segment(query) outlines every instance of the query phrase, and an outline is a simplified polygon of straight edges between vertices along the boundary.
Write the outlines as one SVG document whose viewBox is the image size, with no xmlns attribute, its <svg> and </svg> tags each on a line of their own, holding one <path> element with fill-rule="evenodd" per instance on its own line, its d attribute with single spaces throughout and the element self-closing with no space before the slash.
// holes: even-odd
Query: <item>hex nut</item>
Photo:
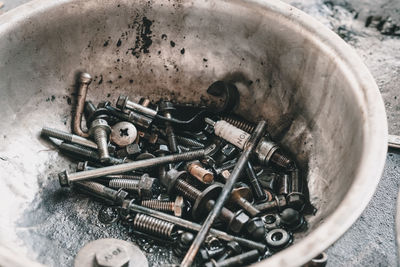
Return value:
<svg viewBox="0 0 400 267">
<path fill-rule="evenodd" d="M 143 199 L 151 199 L 153 196 L 155 190 L 157 189 L 158 185 L 157 180 L 153 178 L 149 177 L 149 175 L 147 174 L 143 174 L 139 182 L 138 189 L 139 187 L 139 196 Z"/>
<path fill-rule="evenodd" d="M 119 245 L 112 245 L 100 251 L 95 253 L 95 261 L 98 267 L 122 267 L 126 266 L 129 262 L 130 259 L 128 254 L 125 248 Z"/>
<path fill-rule="evenodd" d="M 234 232 L 235 233 L 240 233 L 243 228 L 250 219 L 248 215 L 243 212 L 243 210 L 239 210 L 241 211 L 238 211 L 229 223 L 228 227 L 230 231 Z"/>
<path fill-rule="evenodd" d="M 135 126 L 131 123 L 129 122 L 123 121 L 118 123 L 117 123 L 111 127 L 111 131 L 110 140 L 114 143 L 120 147 L 125 147 L 131 144 L 136 140 L 137 136 L 137 130 Z"/>
</svg>

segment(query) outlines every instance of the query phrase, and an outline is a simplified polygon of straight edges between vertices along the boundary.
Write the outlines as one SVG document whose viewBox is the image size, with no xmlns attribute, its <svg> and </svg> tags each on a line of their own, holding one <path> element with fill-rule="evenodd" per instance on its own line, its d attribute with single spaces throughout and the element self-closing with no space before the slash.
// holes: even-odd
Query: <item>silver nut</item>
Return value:
<svg viewBox="0 0 400 267">
<path fill-rule="evenodd" d="M 121 267 L 125 266 L 129 263 L 129 259 L 130 259 L 126 249 L 122 246 L 118 245 L 111 245 L 98 252 L 96 252 L 95 256 L 95 260 L 98 267 Z"/>
<path fill-rule="evenodd" d="M 123 147 L 127 146 L 131 144 L 136 140 L 137 136 L 137 130 L 135 126 L 132 123 L 123 121 L 125 122 L 120 122 L 112 126 L 110 141 L 118 145 L 119 147 Z"/>
</svg>

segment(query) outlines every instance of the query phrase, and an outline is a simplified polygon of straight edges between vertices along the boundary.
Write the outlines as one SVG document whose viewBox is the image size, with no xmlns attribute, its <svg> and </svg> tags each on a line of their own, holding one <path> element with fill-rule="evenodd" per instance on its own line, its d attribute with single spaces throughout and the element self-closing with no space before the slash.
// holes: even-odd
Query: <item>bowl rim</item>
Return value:
<svg viewBox="0 0 400 267">
<path fill-rule="evenodd" d="M 355 178 L 344 198 L 332 214 L 325 219 L 323 223 L 298 242 L 273 256 L 260 262 L 253 264 L 253 266 L 299 266 L 306 263 L 330 246 L 346 232 L 359 217 L 366 207 L 371 199 L 381 178 L 386 160 L 388 132 L 386 113 L 383 100 L 375 81 L 368 69 L 352 47 L 343 40 L 335 33 L 311 16 L 288 4 L 275 0 L 218 0 L 230 4 L 247 5 L 266 16 L 276 16 L 280 23 L 285 23 L 300 30 L 322 50 L 331 55 L 351 83 L 355 95 L 363 112 L 365 122 L 362 129 L 363 135 L 363 149 L 358 168 L 355 174 Z M 19 23 L 45 11 L 68 3 L 83 0 L 32 0 L 0 15 L 0 36 L 18 27 Z"/>
</svg>

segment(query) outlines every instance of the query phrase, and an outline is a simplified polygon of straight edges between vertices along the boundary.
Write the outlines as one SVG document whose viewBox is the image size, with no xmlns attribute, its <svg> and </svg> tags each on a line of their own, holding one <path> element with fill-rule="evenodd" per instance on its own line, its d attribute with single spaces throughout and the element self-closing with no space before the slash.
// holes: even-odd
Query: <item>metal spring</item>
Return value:
<svg viewBox="0 0 400 267">
<path fill-rule="evenodd" d="M 150 200 L 143 200 L 145 201 L 141 201 L 141 205 L 148 208 L 156 210 L 165 211 L 173 211 L 174 206 L 174 202 L 168 201 Z"/>
<path fill-rule="evenodd" d="M 188 183 L 182 180 L 177 180 L 175 187 L 177 191 L 183 195 L 185 197 L 192 201 L 195 201 L 196 199 L 201 193 L 199 190 Z"/>
<path fill-rule="evenodd" d="M 126 179 L 111 179 L 109 182 L 109 187 L 114 188 L 122 188 L 126 189 L 137 190 L 138 188 L 138 180 Z"/>
<path fill-rule="evenodd" d="M 172 237 L 172 236 L 174 232 L 175 225 L 169 222 L 164 221 L 153 217 L 138 213 L 135 217 L 133 223 L 134 227 L 136 230 L 146 232 L 144 233 L 155 234 L 164 237 Z"/>
<path fill-rule="evenodd" d="M 255 126 L 253 123 L 245 121 L 246 120 L 231 118 L 233 117 L 224 116 L 220 116 L 220 119 L 225 121 L 242 130 L 249 133 L 253 133 Z"/>
</svg>

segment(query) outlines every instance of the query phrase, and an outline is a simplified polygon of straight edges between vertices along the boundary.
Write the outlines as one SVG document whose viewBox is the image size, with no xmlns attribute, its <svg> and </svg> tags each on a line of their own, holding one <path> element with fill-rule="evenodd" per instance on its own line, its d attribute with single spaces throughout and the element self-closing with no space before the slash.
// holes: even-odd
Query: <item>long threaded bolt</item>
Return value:
<svg viewBox="0 0 400 267">
<path fill-rule="evenodd" d="M 97 143 L 99 156 L 101 162 L 105 162 L 109 160 L 110 156 L 108 150 L 108 139 L 111 132 L 111 129 L 106 120 L 100 119 L 95 119 L 92 123 L 89 131 L 90 135 L 94 138 L 96 145 Z"/>
<path fill-rule="evenodd" d="M 252 262 L 257 261 L 260 255 L 258 251 L 256 250 L 252 250 L 247 252 L 246 252 L 233 257 L 231 257 L 222 261 L 218 262 L 213 261 L 213 260 L 209 262 L 204 265 L 206 267 L 223 267 L 242 266 Z"/>
<path fill-rule="evenodd" d="M 95 182 L 88 181 L 86 182 L 80 182 L 75 184 L 78 188 L 83 189 L 91 194 L 92 194 L 98 197 L 113 201 L 115 203 L 120 204 L 125 200 L 129 193 L 123 190 L 114 190 L 99 183 Z"/>
<path fill-rule="evenodd" d="M 241 187 L 239 188 L 235 188 L 232 192 L 230 199 L 230 200 L 234 202 L 242 208 L 252 217 L 254 217 L 261 213 L 260 212 L 260 211 L 252 205 L 249 201 L 253 199 L 250 188 L 245 187 Z"/>
<path fill-rule="evenodd" d="M 183 195 L 186 198 L 193 202 L 195 201 L 197 197 L 201 195 L 201 191 L 191 185 L 185 181 L 178 179 L 175 185 L 175 187 L 176 191 Z"/>
<path fill-rule="evenodd" d="M 176 234 L 175 229 L 175 224 L 166 221 L 153 217 L 143 214 L 138 213 L 137 215 L 136 213 L 133 223 L 134 229 L 147 233 L 152 234 L 154 234 L 158 236 L 172 238 Z"/>
<path fill-rule="evenodd" d="M 182 145 L 191 147 L 195 147 L 202 148 L 206 146 L 202 143 L 194 139 L 181 136 L 176 135 L 176 140 Z"/>
<path fill-rule="evenodd" d="M 141 201 L 141 205 L 145 207 L 150 208 L 155 210 L 166 211 L 174 212 L 174 215 L 180 217 L 182 216 L 183 204 L 184 206 L 183 197 L 181 196 L 177 196 L 175 200 L 176 201 L 160 201 L 155 199 L 149 200 L 145 200 Z"/>
<path fill-rule="evenodd" d="M 123 179 L 111 179 L 109 182 L 109 187 L 114 188 L 121 188 L 134 191 L 138 194 L 140 198 L 145 199 L 151 199 L 155 193 L 159 191 L 158 185 L 158 181 L 154 178 L 150 178 L 148 174 L 144 174 L 140 179 L 141 180 Z"/>
<path fill-rule="evenodd" d="M 86 148 L 62 142 L 59 146 L 60 149 L 64 151 L 76 154 L 84 157 L 91 161 L 98 162 L 100 161 L 98 154 L 96 151 Z M 106 163 L 114 165 L 122 164 L 127 161 L 123 159 L 119 159 L 114 157 L 110 157 L 108 162 Z"/>
<path fill-rule="evenodd" d="M 252 165 L 250 161 L 247 163 L 246 173 L 250 183 L 253 193 L 254 197 L 257 201 L 264 200 L 266 199 L 266 195 L 265 192 L 261 186 L 261 185 L 256 174 Z"/>
<path fill-rule="evenodd" d="M 108 175 L 101 178 L 112 179 L 125 179 L 136 180 L 140 180 L 142 176 L 138 175 L 119 174 L 117 175 Z M 83 161 L 85 162 L 78 162 L 77 167 L 77 171 L 83 171 L 96 169 L 95 167 L 89 166 L 87 161 Z"/>
<path fill-rule="evenodd" d="M 47 127 L 43 127 L 41 131 L 42 135 L 55 138 L 75 144 L 81 145 L 87 147 L 94 148 L 92 149 L 97 149 L 97 144 L 92 141 L 82 137 L 78 135 L 73 134 L 56 129 Z"/>
<path fill-rule="evenodd" d="M 123 173 L 139 169 L 150 167 L 155 167 L 164 164 L 183 161 L 188 161 L 203 158 L 208 153 L 208 149 L 202 149 L 178 154 L 174 154 L 161 157 L 154 158 L 136 161 L 113 166 L 104 167 L 70 174 L 66 171 L 59 173 L 59 180 L 61 186 L 68 186 L 74 182 L 96 178 L 106 176 L 106 175 Z"/>
<path fill-rule="evenodd" d="M 85 132 L 81 129 L 81 123 L 84 106 L 87 93 L 88 87 L 92 80 L 90 74 L 86 73 L 81 73 L 79 79 L 79 86 L 77 94 L 77 104 L 74 118 L 73 123 L 73 131 L 78 135 L 85 138 L 89 137 L 89 134 Z"/>
</svg>

